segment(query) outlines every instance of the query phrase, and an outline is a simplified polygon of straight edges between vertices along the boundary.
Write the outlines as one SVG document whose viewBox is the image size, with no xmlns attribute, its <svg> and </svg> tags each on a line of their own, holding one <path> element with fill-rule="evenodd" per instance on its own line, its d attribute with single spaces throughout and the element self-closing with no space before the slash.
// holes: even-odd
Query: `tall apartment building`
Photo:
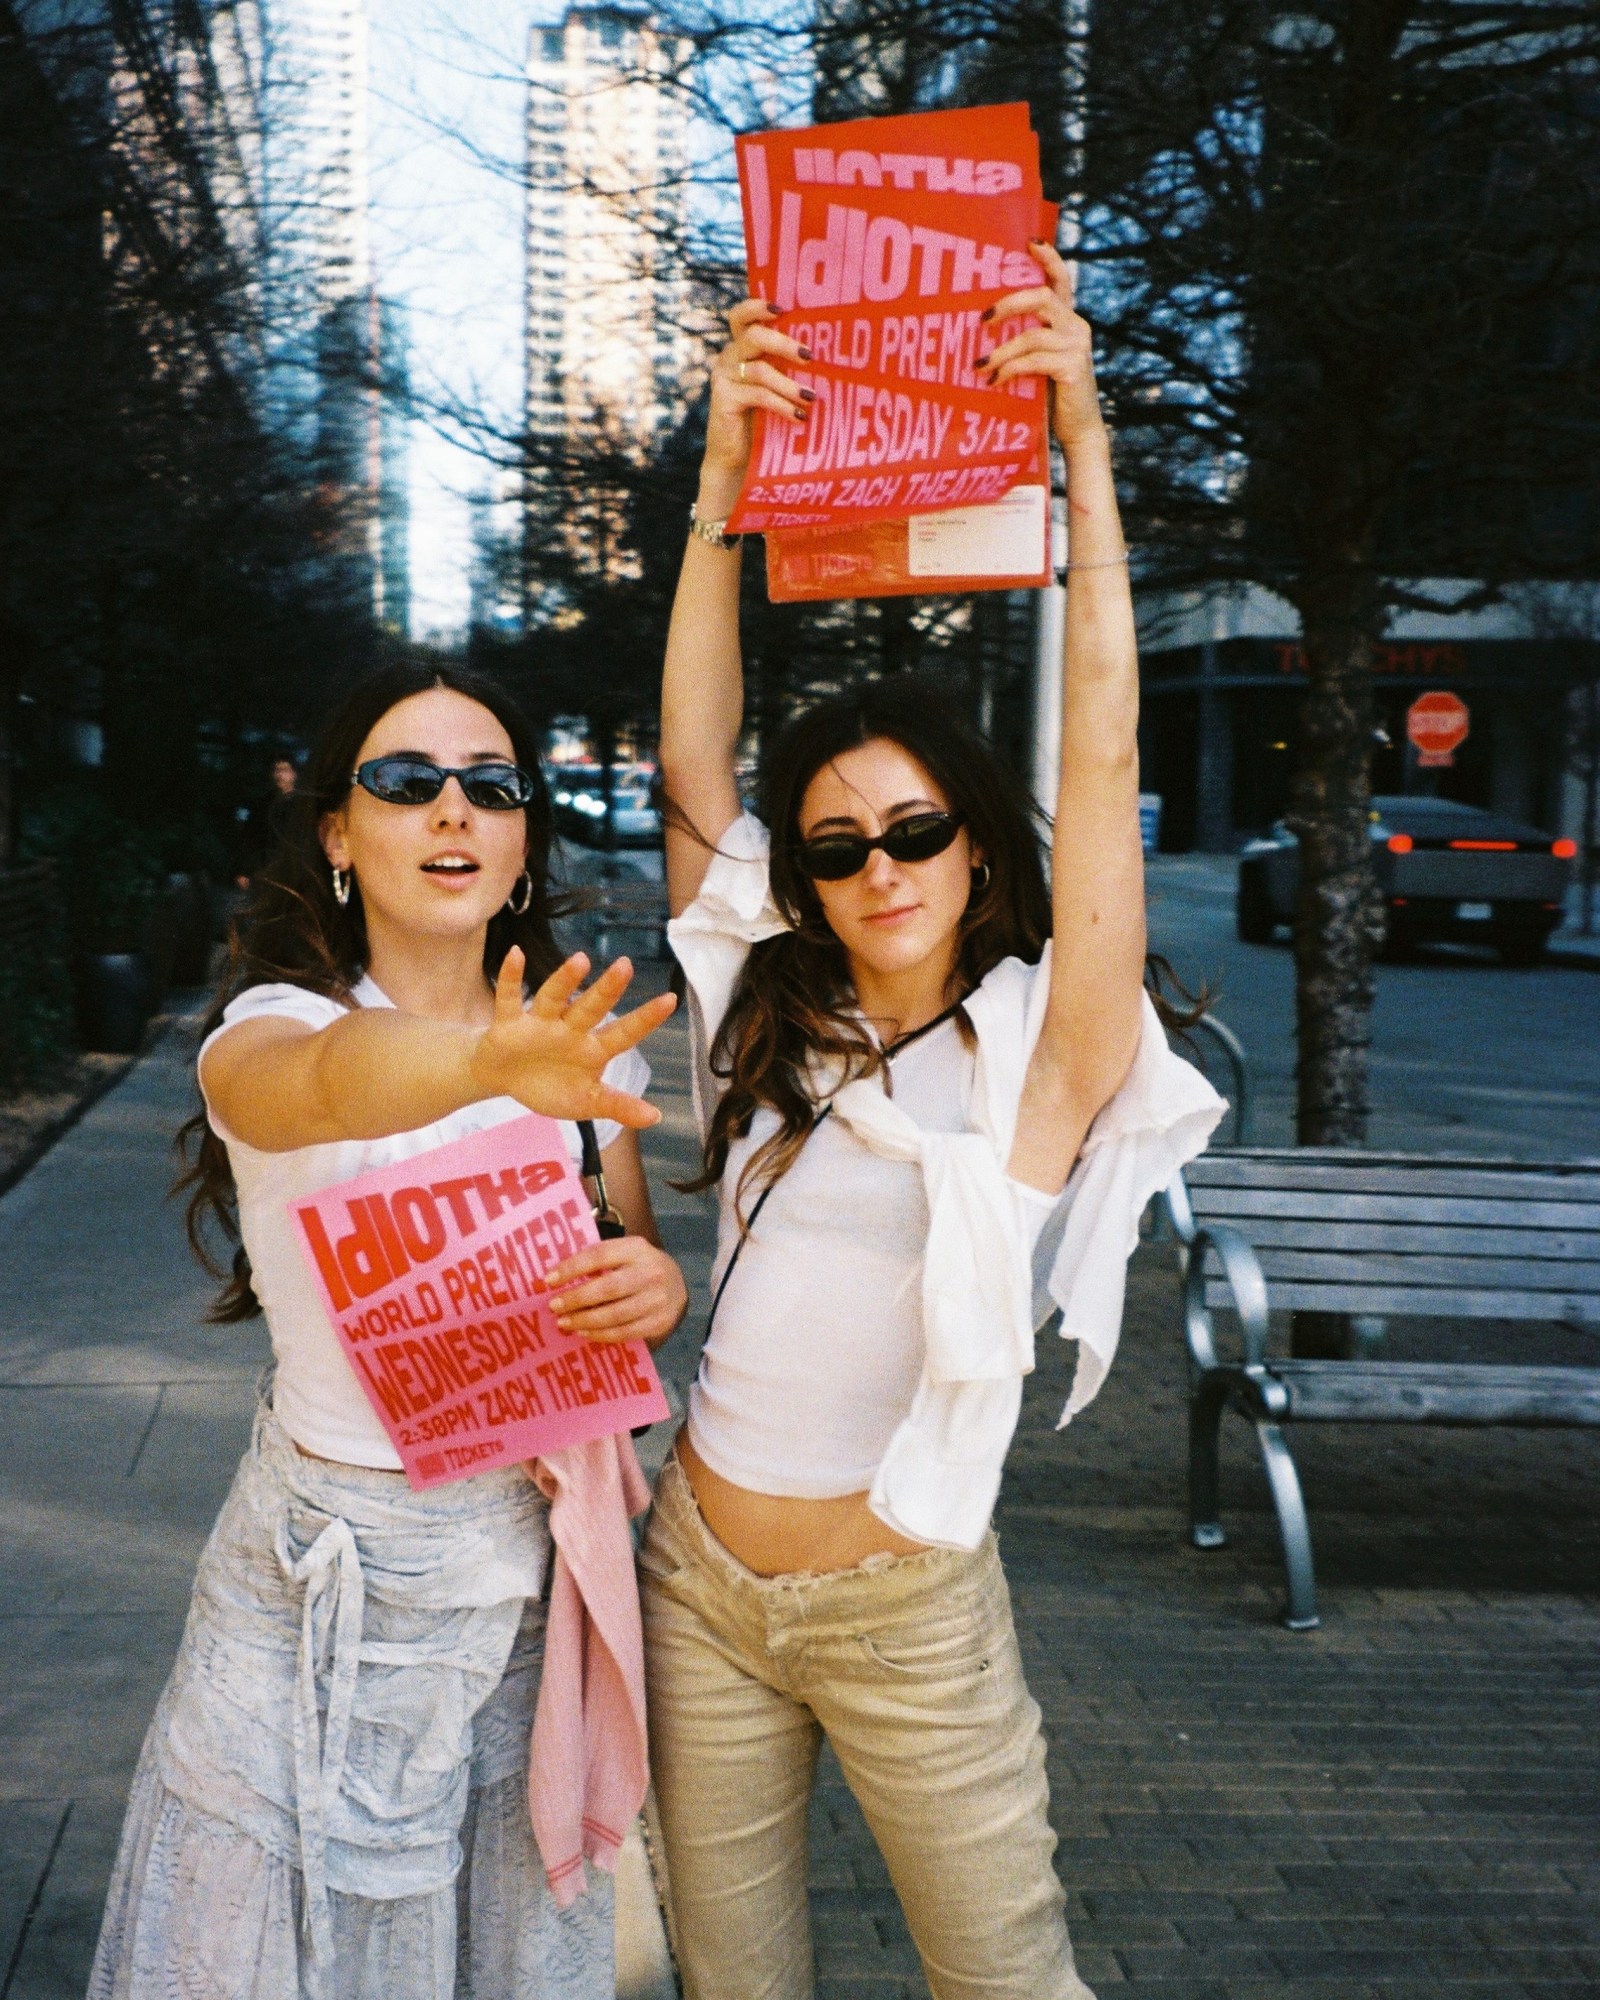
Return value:
<svg viewBox="0 0 1600 2000">
<path fill-rule="evenodd" d="M 687 115 L 682 95 L 670 83 L 679 48 L 649 6 L 626 0 L 573 0 L 556 23 L 532 29 L 527 66 L 527 171 L 525 221 L 525 420 L 533 461 L 524 491 L 524 509 L 533 516 L 549 503 L 538 458 L 582 451 L 586 439 L 603 439 L 608 449 L 643 458 L 679 410 L 688 352 L 689 291 L 684 257 Z"/>
<path fill-rule="evenodd" d="M 266 57 L 270 110 L 267 144 L 268 193 L 278 280 L 291 297 L 299 292 L 324 310 L 371 287 L 368 169 L 368 0 L 268 0 Z"/>
<path fill-rule="evenodd" d="M 308 454 L 328 524 L 327 541 L 336 588 L 392 631 L 406 632 L 409 606 L 405 338 L 403 313 L 376 293 L 370 242 L 368 24 L 367 0 L 263 0 L 267 7 L 267 133 L 265 147 L 270 283 L 282 428 Z"/>
</svg>

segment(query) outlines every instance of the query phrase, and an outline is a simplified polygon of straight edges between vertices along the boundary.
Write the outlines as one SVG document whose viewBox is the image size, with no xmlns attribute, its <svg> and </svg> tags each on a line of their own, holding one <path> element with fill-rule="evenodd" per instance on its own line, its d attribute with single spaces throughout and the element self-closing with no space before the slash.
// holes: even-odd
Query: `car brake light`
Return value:
<svg viewBox="0 0 1600 2000">
<path fill-rule="evenodd" d="M 1388 836 L 1386 843 L 1387 850 L 1395 854 L 1403 854 L 1410 853 L 1413 849 L 1414 843 L 1412 835 L 1404 833 L 1398 833 Z"/>
<path fill-rule="evenodd" d="M 1447 843 L 1451 849 L 1463 851 L 1500 852 L 1516 852 L 1518 844 L 1514 841 L 1455 839 Z"/>
<path fill-rule="evenodd" d="M 1551 854 L 1554 858 L 1565 859 L 1575 859 L 1578 851 L 1576 840 L 1564 837 L 1553 842 L 1550 849 Z"/>
</svg>

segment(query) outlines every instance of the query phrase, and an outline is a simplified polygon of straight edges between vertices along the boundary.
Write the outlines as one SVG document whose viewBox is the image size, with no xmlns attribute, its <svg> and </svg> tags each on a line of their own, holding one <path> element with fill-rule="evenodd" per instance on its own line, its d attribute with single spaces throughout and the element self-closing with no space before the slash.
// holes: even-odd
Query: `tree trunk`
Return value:
<svg viewBox="0 0 1600 2000">
<path fill-rule="evenodd" d="M 914 625 L 915 600 L 909 597 L 890 596 L 879 600 L 877 605 L 881 670 L 887 675 L 905 671 L 916 664 L 922 640 Z"/>
<path fill-rule="evenodd" d="M 1299 841 L 1300 881 L 1294 935 L 1298 1053 L 1297 1139 L 1301 1145 L 1359 1145 L 1365 1142 L 1369 1109 L 1368 1068 L 1374 956 L 1383 939 L 1384 919 L 1370 848 L 1370 768 L 1374 726 L 1371 665 L 1383 613 L 1371 577 L 1358 565 L 1349 565 L 1309 585 L 1300 602 L 1309 685 L 1301 707 L 1299 755 L 1290 824 Z"/>
<path fill-rule="evenodd" d="M 1303 1145 L 1355 1146 L 1365 1142 L 1369 1109 L 1368 1070 L 1374 956 L 1383 939 L 1383 907 L 1378 894 L 1370 844 L 1371 755 L 1374 724 L 1371 665 L 1382 613 L 1361 572 L 1352 568 L 1322 581 L 1300 604 L 1309 686 L 1301 706 L 1299 754 L 1290 824 L 1299 841 L 1300 883 L 1294 930 L 1297 1026 L 1297 1141 Z M 1351 1329 L 1345 1314 L 1304 1311 L 1293 1314 L 1291 1350 L 1296 1358 L 1344 1358 L 1351 1349 Z"/>
</svg>

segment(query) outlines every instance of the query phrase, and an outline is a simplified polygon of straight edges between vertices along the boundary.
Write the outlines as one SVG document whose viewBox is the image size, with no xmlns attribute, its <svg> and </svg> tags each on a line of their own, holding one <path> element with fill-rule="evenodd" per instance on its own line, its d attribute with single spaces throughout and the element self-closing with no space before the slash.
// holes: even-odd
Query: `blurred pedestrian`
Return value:
<svg viewBox="0 0 1600 2000">
<path fill-rule="evenodd" d="M 236 851 L 237 859 L 236 888 L 247 889 L 253 876 L 264 867 L 283 836 L 288 802 L 297 792 L 298 774 L 295 762 L 288 755 L 279 755 L 271 766 L 269 789 L 241 811 Z"/>
<path fill-rule="evenodd" d="M 813 1987 L 805 1851 L 819 1740 L 829 1739 L 885 1859 L 936 2000 L 1082 2000 L 1055 1873 L 1040 1713 L 1025 1684 L 991 1518 L 1040 1319 L 1057 1307 L 1080 1350 L 1068 1415 L 1096 1393 L 1116 1349 L 1126 1262 L 1144 1204 L 1205 1141 L 1223 1105 L 1196 1071 L 1171 1053 L 1143 982 L 1146 964 L 1136 738 L 1138 680 L 1127 563 L 1090 353 L 1065 264 L 1038 245 L 1050 284 L 1000 299 L 985 317 L 1039 322 L 990 356 L 986 382 L 1044 377 L 1066 466 L 1072 523 L 1052 892 L 1016 778 L 924 688 L 893 676 L 805 712 L 770 747 L 759 818 L 742 810 L 734 765 L 743 729 L 738 554 L 724 531 L 749 458 L 754 411 L 801 418 L 806 394 L 787 370 L 807 358 L 763 302 L 741 304 L 713 373 L 702 481 L 668 637 L 661 730 L 672 943 L 687 977 L 705 1169 L 721 1207 L 710 1324 L 684 1428 L 660 1480 L 641 1556 L 652 1762 L 686 2000 L 809 2000 Z"/>
</svg>

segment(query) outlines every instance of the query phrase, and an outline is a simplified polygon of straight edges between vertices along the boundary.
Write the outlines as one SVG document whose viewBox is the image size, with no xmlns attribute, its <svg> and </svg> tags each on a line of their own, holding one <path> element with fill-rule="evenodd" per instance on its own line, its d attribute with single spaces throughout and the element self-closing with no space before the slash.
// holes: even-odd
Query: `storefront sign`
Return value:
<svg viewBox="0 0 1600 2000">
<path fill-rule="evenodd" d="M 1425 768 L 1439 768 L 1453 765 L 1455 751 L 1469 735 L 1469 709 L 1459 697 L 1447 691 L 1431 691 L 1418 697 L 1407 710 L 1407 738 L 1418 752 L 1418 766 Z"/>
<path fill-rule="evenodd" d="M 1404 678 L 1455 677 L 1468 672 L 1468 654 L 1460 643 L 1448 641 L 1379 641 L 1372 646 L 1371 665 L 1374 675 Z M 1304 646 L 1297 641 L 1278 641 L 1273 644 L 1278 670 L 1282 675 L 1305 678 L 1309 670 Z"/>
<path fill-rule="evenodd" d="M 554 1121 L 530 1114 L 293 1202 L 290 1210 L 339 1343 L 415 1488 L 423 1489 L 667 1416 L 668 1406 L 644 1344 L 591 1341 L 561 1332 L 539 1285 L 546 1272 L 597 1238 L 590 1203 Z"/>
</svg>

